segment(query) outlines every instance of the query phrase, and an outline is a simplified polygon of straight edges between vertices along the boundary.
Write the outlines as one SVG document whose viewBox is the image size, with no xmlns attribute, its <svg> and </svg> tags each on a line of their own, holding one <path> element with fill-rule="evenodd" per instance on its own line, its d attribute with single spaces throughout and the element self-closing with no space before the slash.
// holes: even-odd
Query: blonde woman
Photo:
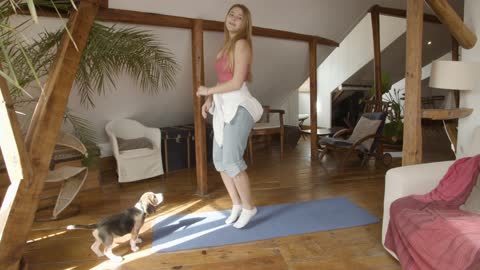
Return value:
<svg viewBox="0 0 480 270">
<path fill-rule="evenodd" d="M 247 166 L 243 158 L 249 135 L 254 123 L 260 119 L 263 112 L 262 106 L 250 93 L 245 83 L 251 79 L 252 49 L 251 33 L 252 29 L 252 22 L 249 10 L 244 5 L 236 4 L 229 9 L 225 19 L 224 30 L 225 37 L 223 46 L 217 56 L 215 64 L 218 80 L 217 86 L 211 87 L 199 86 L 197 96 L 207 96 L 206 100 L 201 110 L 203 117 L 207 118 L 207 112 L 213 114 L 214 143 L 213 148 L 213 159 L 216 170 L 219 171 L 233 204 L 232 210 L 229 217 L 224 221 L 228 224 L 232 224 L 236 228 L 243 228 L 257 212 L 251 194 L 249 178 L 245 170 Z"/>
</svg>

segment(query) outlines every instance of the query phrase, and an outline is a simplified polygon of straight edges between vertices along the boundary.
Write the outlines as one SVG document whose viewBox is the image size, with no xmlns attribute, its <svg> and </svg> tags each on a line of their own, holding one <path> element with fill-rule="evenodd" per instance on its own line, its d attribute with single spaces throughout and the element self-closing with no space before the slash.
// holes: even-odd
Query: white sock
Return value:
<svg viewBox="0 0 480 270">
<path fill-rule="evenodd" d="M 250 210 L 246 209 L 242 209 L 242 212 L 239 218 L 235 223 L 233 226 L 238 229 L 242 228 L 248 224 L 248 223 L 251 219 L 257 212 L 257 208 L 254 208 Z"/>
<path fill-rule="evenodd" d="M 230 215 L 225 221 L 226 224 L 231 224 L 236 221 L 238 217 L 239 217 L 242 209 L 241 205 L 233 205 Z"/>
</svg>

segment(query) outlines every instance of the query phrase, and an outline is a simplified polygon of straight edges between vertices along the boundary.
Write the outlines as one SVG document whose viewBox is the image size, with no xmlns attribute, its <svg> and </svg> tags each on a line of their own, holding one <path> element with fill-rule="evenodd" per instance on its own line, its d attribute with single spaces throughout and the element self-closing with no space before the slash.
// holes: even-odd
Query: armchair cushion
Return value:
<svg viewBox="0 0 480 270">
<path fill-rule="evenodd" d="M 369 135 L 376 134 L 377 131 L 379 127 L 382 122 L 382 120 L 372 120 L 362 116 L 355 127 L 352 134 L 348 139 L 348 141 L 352 143 L 352 144 L 365 137 Z M 370 149 L 373 142 L 373 138 L 370 139 L 366 140 L 361 144 L 365 147 L 365 148 Z"/>
<path fill-rule="evenodd" d="M 119 151 L 123 151 L 137 149 L 146 148 L 153 149 L 153 145 L 151 141 L 147 138 L 143 137 L 131 139 L 123 139 L 119 137 L 117 137 Z"/>
<path fill-rule="evenodd" d="M 118 182 L 124 183 L 153 177 L 164 173 L 163 169 L 161 147 L 161 133 L 159 129 L 145 126 L 139 122 L 129 119 L 116 119 L 107 123 L 105 130 L 108 136 L 112 146 L 112 150 L 117 163 Z"/>
</svg>

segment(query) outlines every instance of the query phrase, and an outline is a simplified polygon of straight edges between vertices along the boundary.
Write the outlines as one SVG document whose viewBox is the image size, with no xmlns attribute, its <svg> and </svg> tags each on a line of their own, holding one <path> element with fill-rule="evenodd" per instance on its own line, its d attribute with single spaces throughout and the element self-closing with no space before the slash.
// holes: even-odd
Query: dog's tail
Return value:
<svg viewBox="0 0 480 270">
<path fill-rule="evenodd" d="M 99 226 L 96 224 L 91 224 L 89 225 L 70 225 L 65 228 L 68 230 L 82 229 L 91 230 L 95 229 Z"/>
</svg>

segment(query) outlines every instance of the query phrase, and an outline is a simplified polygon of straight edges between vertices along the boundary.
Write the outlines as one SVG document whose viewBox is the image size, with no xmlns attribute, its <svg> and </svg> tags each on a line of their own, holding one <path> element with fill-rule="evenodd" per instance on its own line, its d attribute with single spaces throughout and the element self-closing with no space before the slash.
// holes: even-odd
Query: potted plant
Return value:
<svg viewBox="0 0 480 270">
<path fill-rule="evenodd" d="M 389 74 L 385 72 L 382 72 L 381 88 L 382 92 L 382 101 L 390 103 L 390 106 L 388 112 L 383 134 L 392 144 L 397 146 L 402 145 L 403 137 L 403 118 L 404 104 L 403 106 L 404 94 L 405 96 L 403 89 L 395 89 L 391 90 L 392 86 Z M 375 97 L 375 87 L 369 88 L 368 94 L 365 100 L 373 100 Z"/>
<path fill-rule="evenodd" d="M 383 95 L 383 100 L 390 103 L 390 108 L 387 115 L 387 120 L 384 127 L 384 136 L 397 145 L 401 145 L 403 141 L 403 115 L 404 107 L 403 102 L 405 93 L 399 89 L 393 89 L 393 90 Z"/>
</svg>

